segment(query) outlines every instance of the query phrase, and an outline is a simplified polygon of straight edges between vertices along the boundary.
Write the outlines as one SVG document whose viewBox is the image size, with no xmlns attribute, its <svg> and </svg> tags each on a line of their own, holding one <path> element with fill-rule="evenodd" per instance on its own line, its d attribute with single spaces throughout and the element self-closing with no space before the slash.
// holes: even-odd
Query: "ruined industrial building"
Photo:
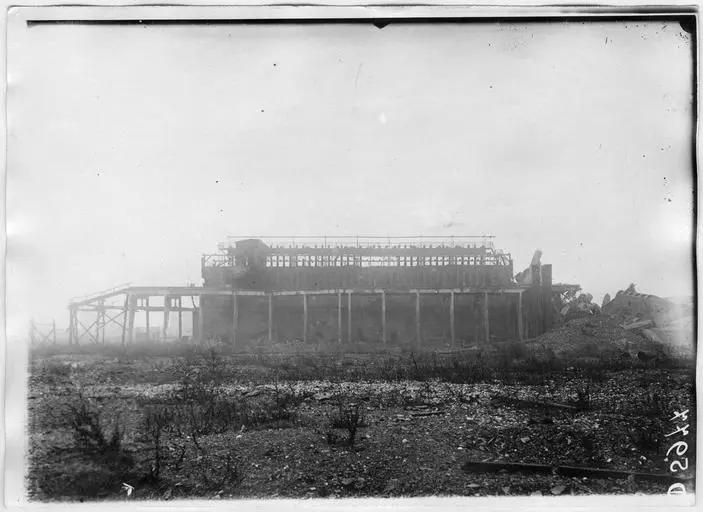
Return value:
<svg viewBox="0 0 703 512">
<path fill-rule="evenodd" d="M 550 328 L 553 318 L 552 297 L 575 285 L 553 285 L 551 265 L 541 263 L 541 253 L 537 250 L 529 267 L 514 277 L 512 255 L 494 247 L 492 237 L 410 237 L 406 238 L 380 237 L 313 238 L 232 238 L 215 253 L 201 256 L 203 286 L 171 287 L 122 286 L 75 300 L 70 304 L 70 339 L 72 343 L 86 338 L 98 343 L 117 328 L 124 344 L 144 339 L 182 339 L 188 331 L 195 341 L 216 340 L 242 348 L 260 345 L 296 341 L 309 344 L 361 342 L 426 347 L 441 345 L 459 346 L 492 341 L 519 340 L 538 336 Z M 163 315 L 154 331 L 154 317 Z M 137 322 L 145 328 L 134 329 Z"/>
</svg>

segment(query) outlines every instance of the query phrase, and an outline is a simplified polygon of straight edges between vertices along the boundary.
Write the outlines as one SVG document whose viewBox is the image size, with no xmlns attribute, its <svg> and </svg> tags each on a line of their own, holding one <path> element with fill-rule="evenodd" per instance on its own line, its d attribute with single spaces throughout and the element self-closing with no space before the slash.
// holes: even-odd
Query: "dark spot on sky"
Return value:
<svg viewBox="0 0 703 512">
<path fill-rule="evenodd" d="M 219 184 L 219 180 L 215 180 L 216 185 L 218 182 Z"/>
<path fill-rule="evenodd" d="M 261 109 L 260 112 L 263 113 L 264 111 L 264 109 Z"/>
<path fill-rule="evenodd" d="M 277 67 L 277 63 L 273 63 L 273 67 Z"/>
</svg>

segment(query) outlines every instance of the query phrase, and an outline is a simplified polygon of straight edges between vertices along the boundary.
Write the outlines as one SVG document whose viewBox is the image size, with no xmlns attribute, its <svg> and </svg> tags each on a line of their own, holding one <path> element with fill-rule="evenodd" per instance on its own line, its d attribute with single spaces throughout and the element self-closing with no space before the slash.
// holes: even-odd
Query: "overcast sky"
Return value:
<svg viewBox="0 0 703 512">
<path fill-rule="evenodd" d="M 513 254 L 516 272 L 528 265 L 534 249 L 543 249 L 543 262 L 552 263 L 555 281 L 578 283 L 598 299 L 635 281 L 640 291 L 666 296 L 692 294 L 692 88 L 691 37 L 676 23 L 571 23 L 511 24 L 392 24 L 380 30 L 372 25 L 37 26 L 11 33 L 8 48 L 8 334 L 24 334 L 28 317 L 67 325 L 69 298 L 127 282 L 140 285 L 200 283 L 200 256 L 231 234 L 496 235 L 495 245 Z"/>
</svg>

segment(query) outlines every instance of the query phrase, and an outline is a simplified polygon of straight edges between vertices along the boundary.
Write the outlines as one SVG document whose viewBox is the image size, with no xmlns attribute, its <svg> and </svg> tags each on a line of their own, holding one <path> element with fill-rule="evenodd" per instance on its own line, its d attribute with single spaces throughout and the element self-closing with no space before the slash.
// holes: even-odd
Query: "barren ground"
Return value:
<svg viewBox="0 0 703 512">
<path fill-rule="evenodd" d="M 694 417 L 693 370 L 682 367 L 652 368 L 633 362 L 595 366 L 517 361 L 486 364 L 460 355 L 438 358 L 430 354 L 303 356 L 294 357 L 238 356 L 202 349 L 167 357 L 144 354 L 35 354 L 31 362 L 29 407 L 30 465 L 28 483 L 33 500 L 125 499 L 124 482 L 134 488 L 130 499 L 372 496 L 582 494 L 665 493 L 670 483 L 621 478 L 568 477 L 521 472 L 485 473 L 461 469 L 466 461 L 522 462 L 582 466 L 672 475 L 665 453 L 673 441 L 665 435 L 674 429 L 673 412 L 689 409 L 690 424 Z M 350 446 L 344 420 L 359 425 L 354 444 Z M 695 425 L 690 426 L 688 455 L 695 454 Z"/>
</svg>

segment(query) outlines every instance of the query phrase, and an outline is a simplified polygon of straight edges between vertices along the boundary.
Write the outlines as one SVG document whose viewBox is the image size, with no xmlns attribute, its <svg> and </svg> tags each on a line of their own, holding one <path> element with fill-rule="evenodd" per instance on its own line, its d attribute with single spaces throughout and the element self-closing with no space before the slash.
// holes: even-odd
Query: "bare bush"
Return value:
<svg viewBox="0 0 703 512">
<path fill-rule="evenodd" d="M 365 413 L 362 404 L 355 402 L 349 402 L 340 397 L 336 409 L 330 416 L 329 421 L 329 427 L 333 429 L 342 429 L 347 431 L 347 435 L 346 444 L 351 447 L 354 446 L 358 430 L 367 426 Z"/>
<path fill-rule="evenodd" d="M 68 409 L 68 420 L 73 430 L 74 439 L 78 447 L 89 452 L 96 452 L 100 454 L 115 454 L 120 451 L 123 432 L 120 427 L 118 418 L 114 420 L 111 428 L 103 418 L 101 412 L 93 402 L 85 396 L 81 390 L 77 390 L 75 400 L 67 405 Z"/>
</svg>

